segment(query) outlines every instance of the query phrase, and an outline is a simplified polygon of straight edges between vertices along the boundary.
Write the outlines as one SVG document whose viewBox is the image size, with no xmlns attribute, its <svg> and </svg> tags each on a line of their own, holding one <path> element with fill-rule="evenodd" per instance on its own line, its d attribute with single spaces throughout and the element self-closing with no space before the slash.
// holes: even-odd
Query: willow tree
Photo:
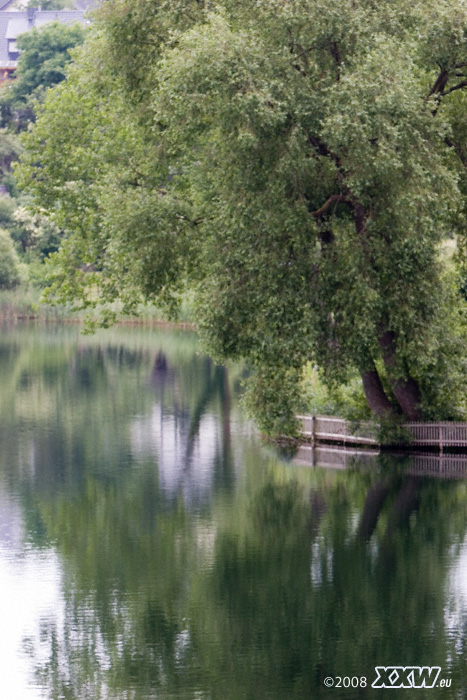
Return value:
<svg viewBox="0 0 467 700">
<path fill-rule="evenodd" d="M 185 284 L 196 290 L 199 324 L 210 349 L 221 357 L 246 358 L 255 371 L 251 384 L 252 403 L 271 431 L 282 427 L 294 411 L 302 368 L 310 360 L 318 364 L 328 382 L 342 381 L 351 372 L 359 371 L 369 406 L 378 417 L 398 412 L 409 418 L 453 416 L 464 371 L 463 347 L 458 332 L 464 305 L 439 256 L 440 243 L 449 236 L 462 240 L 464 229 L 464 166 L 466 162 L 467 11 L 463 2 L 342 0 L 338 5 L 324 0 L 221 0 L 217 3 L 112 0 L 102 8 L 84 50 L 77 54 L 66 83 L 51 91 L 35 127 L 29 135 L 20 177 L 69 234 L 55 260 L 56 280 L 51 292 L 85 306 L 108 301 L 121 298 L 127 311 L 142 299 L 174 299 Z"/>
</svg>

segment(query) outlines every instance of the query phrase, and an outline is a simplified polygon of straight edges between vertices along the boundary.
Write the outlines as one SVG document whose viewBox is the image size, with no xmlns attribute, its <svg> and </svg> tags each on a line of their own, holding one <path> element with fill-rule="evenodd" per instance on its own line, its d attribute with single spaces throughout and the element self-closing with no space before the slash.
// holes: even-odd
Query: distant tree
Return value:
<svg viewBox="0 0 467 700">
<path fill-rule="evenodd" d="M 18 158 L 23 149 L 17 136 L 5 128 L 0 130 L 0 182 L 10 195 L 15 196 L 18 194 L 15 180 L 12 174 L 12 165 Z M 0 227 L 4 226 L 0 221 Z"/>
<path fill-rule="evenodd" d="M 15 250 L 13 242 L 8 232 L 0 228 L 0 289 L 9 289 L 19 284 L 20 280 L 19 267 L 20 263 L 18 255 Z"/>
<path fill-rule="evenodd" d="M 21 245 L 23 252 L 28 254 L 26 258 L 29 261 L 36 259 L 42 262 L 44 259 L 57 250 L 60 244 L 61 233 L 58 227 L 40 211 L 33 213 L 21 202 L 19 207 L 15 202 L 15 208 L 11 215 L 11 220 L 10 225 L 4 227 L 10 231 L 13 240 L 18 241 Z M 0 217 L 2 211 L 1 207 L 3 198 L 0 198 Z M 0 218 L 0 226 L 3 225 Z"/>
<path fill-rule="evenodd" d="M 35 102 L 42 101 L 48 88 L 59 83 L 65 79 L 65 68 L 71 59 L 70 50 L 84 41 L 84 28 L 78 23 L 69 26 L 58 22 L 53 22 L 38 29 L 34 29 L 18 37 L 18 47 L 21 52 L 19 59 L 16 79 L 4 91 L 0 97 L 0 104 L 2 111 L 2 126 L 12 126 L 17 130 L 22 130 L 35 119 Z"/>
<path fill-rule="evenodd" d="M 0 177 L 5 175 L 11 171 L 11 166 L 14 161 L 17 160 L 20 154 L 23 150 L 18 138 L 13 134 L 9 133 L 6 129 L 0 129 Z"/>
<path fill-rule="evenodd" d="M 12 90 L 17 98 L 29 96 L 38 88 L 49 88 L 65 79 L 65 68 L 70 59 L 69 51 L 84 40 L 84 30 L 80 23 L 69 25 L 58 22 L 53 22 L 38 29 L 34 29 L 18 37 L 18 47 L 21 52 L 18 67 L 18 76 Z"/>
</svg>

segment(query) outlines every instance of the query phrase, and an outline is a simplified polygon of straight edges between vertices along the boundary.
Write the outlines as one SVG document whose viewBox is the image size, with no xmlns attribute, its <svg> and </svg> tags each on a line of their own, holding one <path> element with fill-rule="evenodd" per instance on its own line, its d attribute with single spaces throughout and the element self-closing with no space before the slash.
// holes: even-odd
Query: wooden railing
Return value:
<svg viewBox="0 0 467 700">
<path fill-rule="evenodd" d="M 376 446 L 380 444 L 378 437 L 378 425 L 370 422 L 353 423 L 341 418 L 329 416 L 299 415 L 298 417 L 301 422 L 301 432 L 304 438 L 318 442 L 337 442 L 344 445 L 359 445 Z M 444 448 L 467 448 L 467 423 L 455 422 L 410 422 L 401 426 L 409 436 L 409 440 L 393 439 L 392 444 L 401 446 L 438 448 L 441 453 Z"/>
<path fill-rule="evenodd" d="M 308 439 L 316 441 L 324 441 L 339 442 L 343 444 L 362 444 L 378 446 L 378 426 L 370 422 L 364 422 L 354 425 L 345 419 L 329 416 L 311 416 L 299 415 L 298 418 L 302 423 L 302 435 Z"/>
<path fill-rule="evenodd" d="M 415 423 L 408 423 L 404 426 L 409 430 L 412 436 L 410 444 L 415 447 L 418 446 L 439 446 L 441 450 L 445 447 L 467 447 L 467 423 L 444 422 L 436 423 L 426 423 L 419 422 Z"/>
</svg>

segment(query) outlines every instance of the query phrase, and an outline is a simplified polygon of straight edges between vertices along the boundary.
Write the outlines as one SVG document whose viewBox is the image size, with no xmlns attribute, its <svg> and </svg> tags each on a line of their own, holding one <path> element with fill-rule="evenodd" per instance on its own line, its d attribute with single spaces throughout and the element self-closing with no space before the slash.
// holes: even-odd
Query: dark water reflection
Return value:
<svg viewBox="0 0 467 700">
<path fill-rule="evenodd" d="M 236 398 L 241 369 L 224 370 L 199 353 L 195 335 L 127 328 L 84 339 L 75 328 L 4 328 L 0 341 L 1 409 L 0 506 L 0 618 L 2 622 L 2 697 L 22 699 L 192 699 L 373 698 L 397 691 L 372 689 L 376 666 L 440 666 L 450 688 L 399 689 L 397 697 L 466 698 L 467 582 L 467 480 L 428 478 L 410 462 L 384 457 L 371 464 L 357 459 L 345 470 L 301 466 L 280 460 L 272 449 L 262 445 L 240 412 Z M 322 681 L 328 676 L 358 678 L 358 688 L 326 688 Z"/>
</svg>

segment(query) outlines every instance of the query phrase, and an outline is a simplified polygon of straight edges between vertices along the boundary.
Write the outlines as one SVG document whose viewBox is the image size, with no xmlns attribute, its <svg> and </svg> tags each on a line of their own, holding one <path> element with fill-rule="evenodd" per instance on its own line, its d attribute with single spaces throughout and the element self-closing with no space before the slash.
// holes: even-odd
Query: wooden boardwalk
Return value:
<svg viewBox="0 0 467 700">
<path fill-rule="evenodd" d="M 352 445 L 370 447 L 381 447 L 378 435 L 378 425 L 371 422 L 352 423 L 344 419 L 330 416 L 300 415 L 298 417 L 301 422 L 301 434 L 308 441 L 312 442 L 337 443 L 347 446 Z M 390 444 L 406 449 L 412 449 L 427 448 L 436 450 L 441 453 L 445 450 L 467 451 L 467 423 L 455 422 L 410 422 L 401 426 L 410 437 L 407 441 L 394 441 Z"/>
</svg>

